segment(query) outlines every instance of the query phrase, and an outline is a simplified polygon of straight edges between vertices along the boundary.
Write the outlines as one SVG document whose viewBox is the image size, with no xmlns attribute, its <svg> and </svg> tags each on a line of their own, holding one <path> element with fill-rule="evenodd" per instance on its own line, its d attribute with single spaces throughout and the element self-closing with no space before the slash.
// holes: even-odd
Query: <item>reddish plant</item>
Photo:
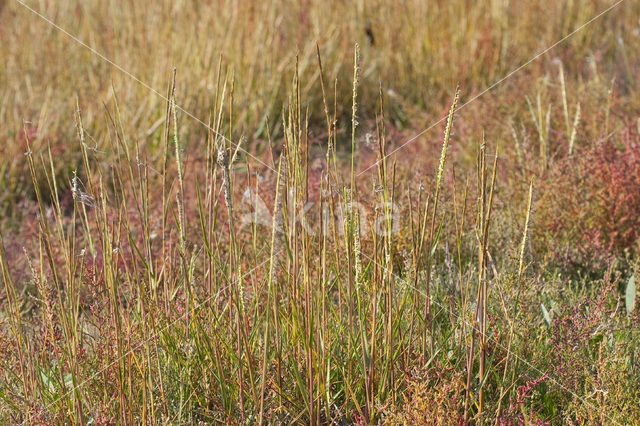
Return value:
<svg viewBox="0 0 640 426">
<path fill-rule="evenodd" d="M 635 126 L 629 125 L 613 138 L 602 140 L 584 154 L 557 163 L 543 182 L 544 197 L 539 204 L 544 210 L 543 216 L 544 228 L 550 232 L 550 240 L 564 242 L 560 244 L 552 243 L 554 257 L 568 264 L 595 269 L 603 268 L 611 258 L 619 255 L 626 250 L 637 250 L 640 236 L 640 139 Z"/>
<path fill-rule="evenodd" d="M 607 313 L 605 306 L 606 299 L 614 288 L 616 281 L 610 280 L 607 274 L 600 294 L 596 300 L 591 300 L 585 297 L 570 310 L 555 321 L 552 330 L 553 335 L 552 340 L 554 351 L 556 370 L 562 377 L 562 383 L 571 390 L 575 392 L 579 390 L 584 372 L 584 360 L 593 355 L 590 343 L 602 319 Z"/>
<path fill-rule="evenodd" d="M 535 414 L 531 413 L 527 422 L 521 411 L 520 407 L 526 404 L 532 397 L 533 392 L 537 386 L 549 378 L 548 373 L 538 378 L 530 381 L 527 381 L 525 385 L 519 386 L 516 391 L 516 399 L 510 398 L 510 406 L 502 416 L 497 419 L 497 424 L 501 426 L 510 426 L 515 424 L 520 425 L 530 424 L 541 425 L 546 425 L 550 423 L 539 420 Z"/>
<path fill-rule="evenodd" d="M 634 246 L 638 240 L 640 233 L 640 142 L 637 132 L 631 126 L 623 130 L 618 144 L 612 141 L 605 142 L 597 146 L 588 160 L 585 168 L 589 172 L 591 182 L 594 187 L 594 196 L 596 204 L 601 211 L 600 221 L 595 223 L 590 232 L 597 244 L 596 248 L 600 248 L 607 252 L 618 251 Z"/>
</svg>

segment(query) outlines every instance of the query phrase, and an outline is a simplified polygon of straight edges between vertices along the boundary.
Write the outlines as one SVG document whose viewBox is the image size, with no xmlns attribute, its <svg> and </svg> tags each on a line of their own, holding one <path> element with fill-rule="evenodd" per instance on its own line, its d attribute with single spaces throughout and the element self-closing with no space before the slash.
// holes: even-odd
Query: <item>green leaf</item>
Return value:
<svg viewBox="0 0 640 426">
<path fill-rule="evenodd" d="M 625 303 L 627 314 L 631 313 L 634 307 L 636 292 L 635 278 L 633 274 L 628 282 L 626 289 L 625 296 Z"/>
<path fill-rule="evenodd" d="M 50 378 L 44 371 L 40 371 L 41 377 L 41 379 L 43 383 L 47 388 L 49 392 L 49 393 L 54 394 L 56 389 L 55 390 L 55 386 L 53 382 Z"/>
<path fill-rule="evenodd" d="M 442 220 L 438 228 L 430 253 L 430 257 L 434 258 L 433 257 L 434 255 L 439 242 L 439 240 L 444 222 Z"/>
<path fill-rule="evenodd" d="M 551 321 L 550 314 L 543 303 L 541 303 L 541 307 L 544 321 L 548 328 L 549 327 L 551 326 Z"/>
</svg>

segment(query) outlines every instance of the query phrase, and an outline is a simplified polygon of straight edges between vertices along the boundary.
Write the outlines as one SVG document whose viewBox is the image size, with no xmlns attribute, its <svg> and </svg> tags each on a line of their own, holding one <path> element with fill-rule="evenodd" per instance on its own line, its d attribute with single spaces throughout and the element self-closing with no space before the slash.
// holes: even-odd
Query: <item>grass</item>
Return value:
<svg viewBox="0 0 640 426">
<path fill-rule="evenodd" d="M 635 70 L 640 63 L 639 5 L 625 1 L 476 99 L 485 89 L 613 4 L 605 1 L 562 1 L 547 5 L 524 2 L 336 3 L 300 2 L 157 2 L 143 9 L 141 3 L 75 2 L 1 4 L 0 111 L 3 161 L 0 165 L 0 422 L 10 424 L 639 424 L 638 312 L 632 283 L 638 267 L 640 102 Z M 33 13 L 40 13 L 99 52 L 99 57 Z"/>
</svg>

